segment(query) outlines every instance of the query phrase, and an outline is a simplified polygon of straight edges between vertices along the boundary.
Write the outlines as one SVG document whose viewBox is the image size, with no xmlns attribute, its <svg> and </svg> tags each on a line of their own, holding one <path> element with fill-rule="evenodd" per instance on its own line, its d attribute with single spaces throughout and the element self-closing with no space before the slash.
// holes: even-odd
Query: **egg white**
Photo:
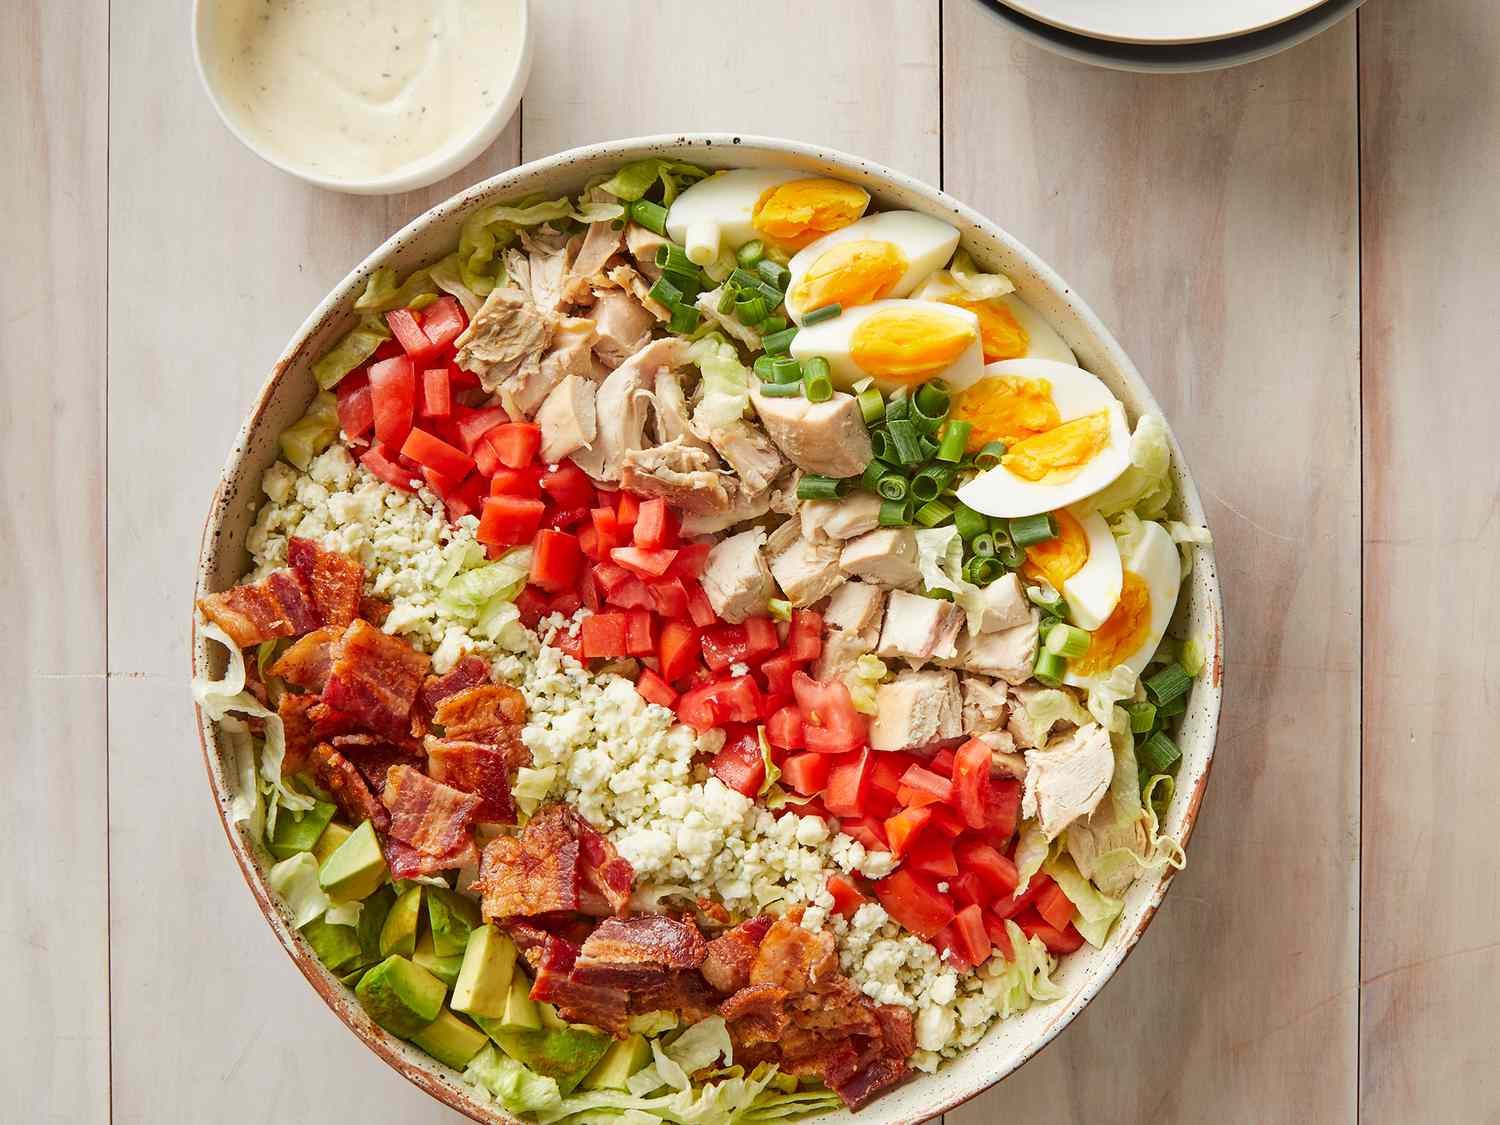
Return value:
<svg viewBox="0 0 1500 1125">
<path fill-rule="evenodd" d="M 1046 379 L 1051 383 L 1053 400 L 1063 423 L 1103 410 L 1109 413 L 1108 444 L 1070 479 L 1057 482 L 1025 480 L 1001 465 L 982 473 L 958 489 L 958 499 L 983 514 L 1004 518 L 1032 515 L 1067 507 L 1109 485 L 1129 467 L 1130 433 L 1123 406 L 1097 377 L 1080 368 L 1057 361 L 1028 358 L 1002 361 L 987 365 L 976 376 L 967 370 L 948 377 L 956 393 L 989 376 L 1009 376 L 1031 380 Z"/>
<path fill-rule="evenodd" d="M 1015 293 L 1009 293 L 997 299 L 1007 307 L 1028 336 L 1028 348 L 1025 356 L 1015 358 L 1032 358 L 1053 360 L 1075 366 L 1077 362 L 1075 354 L 1053 327 L 1042 316 Z M 940 301 L 946 297 L 963 295 L 964 291 L 947 271 L 943 270 L 931 277 L 915 291 L 914 296 L 918 300 Z"/>
<path fill-rule="evenodd" d="M 701 180 L 682 191 L 669 208 L 666 225 L 669 238 L 684 246 L 689 258 L 699 265 L 707 265 L 718 257 L 722 245 L 734 249 L 757 237 L 752 221 L 755 204 L 768 189 L 789 181 L 808 178 L 809 174 L 785 169 L 735 169 Z"/>
<path fill-rule="evenodd" d="M 797 325 L 802 323 L 803 310 L 794 304 L 793 296 L 799 284 L 823 253 L 839 243 L 854 240 L 872 240 L 888 242 L 899 247 L 908 264 L 901 278 L 885 298 L 901 298 L 909 296 L 920 284 L 949 260 L 958 244 L 960 235 L 957 229 L 933 217 L 915 211 L 891 211 L 869 215 L 808 245 L 791 258 L 789 268 L 791 276 L 786 305 L 789 316 Z"/>
<path fill-rule="evenodd" d="M 1110 615 L 1118 603 L 1123 585 L 1123 567 L 1118 545 L 1105 519 L 1097 512 L 1071 511 L 1084 531 L 1088 545 L 1088 559 L 1080 570 L 1066 580 L 1061 591 L 1068 605 L 1073 623 L 1088 631 L 1096 630 Z"/>
<path fill-rule="evenodd" d="M 920 303 L 905 299 L 886 299 L 848 310 L 829 320 L 801 328 L 792 341 L 789 353 L 798 360 L 819 355 L 827 360 L 834 383 L 843 389 L 871 375 L 856 363 L 852 355 L 852 337 L 855 330 L 866 319 L 884 311 L 909 308 Z M 964 324 L 973 335 L 972 343 L 953 363 L 932 375 L 951 381 L 963 381 L 965 385 L 974 382 L 983 373 L 982 350 L 979 337 L 978 319 L 971 311 L 953 306 L 934 306 L 924 302 L 919 307 L 925 313 L 936 307 L 942 308 L 942 315 Z M 876 377 L 877 385 L 887 390 L 904 384 Z"/>
<path fill-rule="evenodd" d="M 1174 612 L 1181 585 L 1181 566 L 1178 553 L 1169 533 L 1158 523 L 1148 521 L 1143 523 L 1121 560 L 1124 568 L 1140 576 L 1147 586 L 1149 603 L 1149 629 L 1141 645 L 1120 662 L 1139 675 L 1145 668 L 1159 646 Z M 1094 679 L 1078 675 L 1069 669 L 1064 678 L 1070 686 L 1087 687 Z"/>
</svg>

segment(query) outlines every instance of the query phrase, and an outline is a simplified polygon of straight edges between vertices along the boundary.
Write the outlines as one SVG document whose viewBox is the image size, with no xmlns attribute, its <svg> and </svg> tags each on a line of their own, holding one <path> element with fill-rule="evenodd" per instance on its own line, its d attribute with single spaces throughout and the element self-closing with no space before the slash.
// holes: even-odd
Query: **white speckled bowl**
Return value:
<svg viewBox="0 0 1500 1125">
<path fill-rule="evenodd" d="M 631 160 L 659 154 L 712 167 L 785 165 L 860 183 L 881 206 L 922 210 L 958 225 L 977 260 L 1012 277 L 1023 298 L 1048 318 L 1072 347 L 1083 365 L 1101 377 L 1124 402 L 1132 417 L 1159 409 L 1140 373 L 1097 317 L 1044 262 L 991 221 L 930 186 L 866 160 L 800 143 L 728 134 L 687 134 L 610 142 L 566 152 L 494 177 L 431 209 L 379 247 L 337 286 L 298 330 L 268 379 L 238 436 L 214 496 L 201 543 L 197 592 L 219 591 L 235 583 L 250 565 L 244 542 L 260 499 L 258 481 L 276 455 L 276 435 L 301 415 L 316 391 L 309 366 L 352 321 L 350 309 L 372 270 L 388 263 L 404 273 L 451 250 L 464 217 L 476 207 L 541 191 L 550 195 L 577 190 L 590 176 Z M 1145 931 L 1171 880 L 1159 873 L 1136 883 L 1127 896 L 1124 914 L 1104 950 L 1084 950 L 1065 959 L 1059 978 L 1066 995 L 994 1027 L 982 1041 L 936 1075 L 921 1076 L 852 1116 L 863 1125 L 922 1122 L 950 1109 L 1004 1078 L 1049 1042 L 1096 995 Z M 478 1121 L 513 1120 L 473 1094 L 456 1073 L 372 1024 L 347 989 L 322 967 L 265 885 L 266 864 L 254 853 L 247 835 L 228 820 L 232 779 L 215 732 L 199 714 L 199 729 L 210 782 L 235 856 L 268 922 L 299 968 L 338 1016 L 378 1054 L 418 1086 Z M 1179 739 L 1184 758 L 1165 828 L 1187 841 L 1206 786 L 1220 711 L 1223 643 L 1222 603 L 1212 553 L 1203 550 L 1180 600 L 1173 632 L 1211 637 L 1206 673 L 1194 683 Z M 1174 439 L 1174 473 L 1183 519 L 1206 523 L 1200 499 Z M 193 633 L 193 673 L 222 670 L 222 652 Z"/>
</svg>

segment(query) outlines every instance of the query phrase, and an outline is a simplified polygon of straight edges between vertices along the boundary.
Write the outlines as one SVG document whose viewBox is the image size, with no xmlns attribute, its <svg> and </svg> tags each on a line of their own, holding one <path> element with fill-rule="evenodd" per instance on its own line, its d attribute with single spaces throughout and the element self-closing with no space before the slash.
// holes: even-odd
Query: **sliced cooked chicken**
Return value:
<svg viewBox="0 0 1500 1125">
<path fill-rule="evenodd" d="M 671 506 L 685 512 L 715 512 L 724 510 L 729 502 L 723 476 L 708 453 L 676 441 L 650 448 L 628 450 L 621 459 L 621 483 L 624 488 L 638 494 L 666 499 Z"/>
<path fill-rule="evenodd" d="M 1022 801 L 1022 815 L 1037 818 L 1047 840 L 1052 841 L 1071 823 L 1092 813 L 1107 792 L 1114 769 L 1114 758 L 1108 732 L 1096 723 L 1089 723 L 1064 739 L 1056 740 L 1044 748 L 1028 750 L 1025 755 L 1027 769 Z"/>
<path fill-rule="evenodd" d="M 965 670 L 1002 679 L 1017 686 L 1032 678 L 1037 652 L 1040 616 L 1035 607 L 1029 607 L 1025 622 L 1013 627 L 971 636 L 966 634 L 959 639 L 953 663 Z"/>
<path fill-rule="evenodd" d="M 574 461 L 595 480 L 612 481 L 621 479 L 622 461 L 626 453 L 641 449 L 648 403 L 644 392 L 653 387 L 658 370 L 680 366 L 685 362 L 688 344 L 683 338 L 670 337 L 650 342 L 614 370 L 600 386 L 596 398 L 597 438 L 590 449 L 575 454 Z"/>
<path fill-rule="evenodd" d="M 591 348 L 594 336 L 593 321 L 583 318 L 565 318 L 556 327 L 550 349 L 542 357 L 536 368 L 520 370 L 506 380 L 499 388 L 501 404 L 512 418 L 518 420 L 530 418 L 539 408 L 548 395 L 569 375 L 576 375 L 592 381 Z"/>
<path fill-rule="evenodd" d="M 535 420 L 541 429 L 542 439 L 539 455 L 544 463 L 555 464 L 593 443 L 597 434 L 595 407 L 597 385 L 590 379 L 570 373 L 549 394 L 536 414 Z"/>
<path fill-rule="evenodd" d="M 711 446 L 695 432 L 689 420 L 685 396 L 680 379 L 675 372 L 668 370 L 658 371 L 654 385 L 653 403 L 658 437 L 663 442 L 675 440 L 711 453 Z"/>
<path fill-rule="evenodd" d="M 958 682 L 954 673 L 940 670 L 900 672 L 893 681 L 878 686 L 876 690 L 876 715 L 869 727 L 869 742 L 873 749 L 887 751 L 914 750 L 936 742 L 960 737 L 963 733 Z"/>
<path fill-rule="evenodd" d="M 558 322 L 555 316 L 542 312 L 520 289 L 500 288 L 492 291 L 468 327 L 457 341 L 457 362 L 460 367 L 478 375 L 485 390 L 492 393 L 506 380 L 518 374 L 529 376 L 538 370 L 540 358 L 552 341 Z"/>
<path fill-rule="evenodd" d="M 785 462 L 770 439 L 758 428 L 740 419 L 728 426 L 712 430 L 707 436 L 710 443 L 748 489 L 754 493 L 767 489 L 783 470 Z"/>
<path fill-rule="evenodd" d="M 596 299 L 591 311 L 596 329 L 595 354 L 610 370 L 618 366 L 647 344 L 656 319 L 628 292 L 615 286 L 596 289 Z"/>
<path fill-rule="evenodd" d="M 835 541 L 806 539 L 800 533 L 800 523 L 795 520 L 787 520 L 768 539 L 766 551 L 770 559 L 771 572 L 788 600 L 795 606 L 808 606 L 826 596 L 847 579 L 839 567 L 841 545 Z"/>
<path fill-rule="evenodd" d="M 634 269 L 626 265 L 618 265 L 607 271 L 606 278 L 621 288 L 628 291 L 660 322 L 664 323 L 670 319 L 670 311 L 649 296 L 651 284 Z"/>
<path fill-rule="evenodd" d="M 765 515 L 771 510 L 771 501 L 774 490 L 764 490 L 758 493 L 750 493 L 736 480 L 727 476 L 723 481 L 729 500 L 728 508 L 720 512 L 708 513 L 685 513 L 681 523 L 681 534 L 688 538 L 716 533 Z"/>
<path fill-rule="evenodd" d="M 885 587 L 898 588 L 916 585 L 919 579 L 918 555 L 914 531 L 910 528 L 882 528 L 861 535 L 847 542 L 844 546 L 840 561 L 841 568 L 852 576 L 857 576 Z"/>
<path fill-rule="evenodd" d="M 702 577 L 702 586 L 716 613 L 727 622 L 736 623 L 766 613 L 768 600 L 774 595 L 775 587 L 763 553 L 767 535 L 763 528 L 752 528 L 718 542 L 709 552 Z"/>
<path fill-rule="evenodd" d="M 1018 575 L 1011 571 L 983 588 L 977 600 L 969 605 L 970 629 L 976 632 L 993 632 L 1014 627 L 1026 623 L 1030 618 L 1032 607 L 1022 589 Z"/>
<path fill-rule="evenodd" d="M 655 257 L 660 248 L 669 244 L 668 239 L 632 221 L 626 226 L 624 234 L 626 250 L 634 261 L 638 271 L 653 282 L 660 277 L 661 271 L 655 264 Z"/>
<path fill-rule="evenodd" d="M 569 269 L 562 288 L 563 297 L 570 302 L 580 302 L 588 296 L 592 279 L 604 271 L 610 259 L 621 250 L 624 239 L 623 232 L 613 229 L 610 221 L 590 223 L 576 257 Z"/>
<path fill-rule="evenodd" d="M 895 589 L 889 596 L 876 654 L 883 658 L 898 657 L 917 665 L 933 659 L 944 659 L 953 656 L 955 639 L 963 627 L 963 611 L 950 602 Z"/>
<path fill-rule="evenodd" d="M 874 493 L 860 490 L 845 498 L 834 500 L 811 500 L 801 502 L 799 514 L 804 535 L 810 538 L 851 539 L 877 529 L 881 498 Z"/>
<path fill-rule="evenodd" d="M 751 396 L 755 409 L 772 440 L 795 465 L 806 472 L 841 478 L 860 475 L 873 457 L 871 442 L 857 400 L 849 394 L 837 391 L 830 400 L 814 404 L 803 397 L 768 397 L 755 388 Z"/>
</svg>

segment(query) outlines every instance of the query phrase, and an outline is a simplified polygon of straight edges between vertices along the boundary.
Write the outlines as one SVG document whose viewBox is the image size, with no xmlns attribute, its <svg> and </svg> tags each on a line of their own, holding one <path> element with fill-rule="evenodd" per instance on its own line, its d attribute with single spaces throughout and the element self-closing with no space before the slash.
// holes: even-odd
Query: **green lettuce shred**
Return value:
<svg viewBox="0 0 1500 1125">
<path fill-rule="evenodd" d="M 383 342 L 391 338 L 391 332 L 381 316 L 371 313 L 361 314 L 356 325 L 313 365 L 312 372 L 320 388 L 328 390 L 334 387 L 345 375 L 368 360 Z"/>
<path fill-rule="evenodd" d="M 514 242 L 520 229 L 568 219 L 584 223 L 614 220 L 624 215 L 624 209 L 619 203 L 583 202 L 576 205 L 564 195 L 552 200 L 529 197 L 515 204 L 495 204 L 476 211 L 465 220 L 461 228 L 457 256 L 458 271 L 462 285 L 477 296 L 485 297 L 503 281 L 499 253 Z"/>
<path fill-rule="evenodd" d="M 772 748 L 768 740 L 764 726 L 757 726 L 757 732 L 758 742 L 765 770 L 765 778 L 758 791 L 757 796 L 763 797 L 770 792 L 782 776 L 782 772 L 773 759 Z"/>
<path fill-rule="evenodd" d="M 1067 854 L 1050 855 L 1042 869 L 1055 880 L 1076 910 L 1074 925 L 1088 943 L 1096 948 L 1102 948 L 1110 929 L 1123 910 L 1123 899 L 1106 895 L 1080 873 L 1073 859 Z"/>
<path fill-rule="evenodd" d="M 751 373 L 741 362 L 736 348 L 715 331 L 691 344 L 687 352 L 688 360 L 699 367 L 702 377 L 702 396 L 694 411 L 692 420 L 694 428 L 703 433 L 726 427 L 743 417 L 750 405 Z"/>
<path fill-rule="evenodd" d="M 1063 995 L 1063 989 L 1050 979 L 1056 963 L 1039 937 L 1028 939 L 1013 920 L 1006 919 L 1004 924 L 1015 958 L 1008 961 L 1002 958 L 994 958 L 980 969 L 985 995 L 995 1002 L 1002 1019 L 1027 1010 L 1033 1002 L 1053 1000 Z"/>
<path fill-rule="evenodd" d="M 1013 858 L 1020 880 L 1014 894 L 1019 895 L 1028 889 L 1031 879 L 1042 867 L 1049 854 L 1049 843 L 1038 821 L 1032 818 L 1023 822 L 1020 829 Z"/>
<path fill-rule="evenodd" d="M 322 390 L 316 396 L 304 416 L 278 436 L 278 443 L 282 456 L 300 471 L 306 472 L 313 457 L 327 449 L 338 436 L 339 426 L 336 396 L 330 391 Z"/>
<path fill-rule="evenodd" d="M 1146 414 L 1138 420 L 1131 439 L 1129 454 L 1131 463 L 1120 477 L 1085 502 L 1108 518 L 1133 509 L 1141 519 L 1156 519 L 1162 515 L 1173 494 L 1173 487 L 1169 477 L 1170 449 L 1166 426 L 1158 415 Z"/>
<path fill-rule="evenodd" d="M 849 689 L 855 709 L 863 714 L 876 715 L 876 690 L 889 671 L 887 665 L 876 656 L 866 653 L 857 658 L 853 666 L 844 676 L 844 680 Z"/>
<path fill-rule="evenodd" d="M 267 883 L 283 900 L 292 914 L 294 928 L 301 928 L 314 919 L 323 915 L 332 902 L 318 882 L 318 862 L 311 852 L 300 852 L 272 866 L 268 874 Z"/>
<path fill-rule="evenodd" d="M 355 303 L 355 311 L 369 313 L 383 313 L 402 308 L 411 307 L 418 298 L 425 296 L 435 299 L 438 295 L 438 290 L 431 277 L 430 269 L 425 268 L 412 272 L 404 282 L 398 282 L 394 267 L 383 266 L 376 269 L 368 278 L 365 290 Z"/>
<path fill-rule="evenodd" d="M 507 1055 L 492 1044 L 487 1044 L 470 1062 L 464 1073 L 465 1077 L 471 1084 L 488 1092 L 508 1111 L 514 1114 L 535 1114 L 547 1120 L 558 1120 L 556 1113 L 563 1101 L 555 1078 L 537 1074 Z"/>
<path fill-rule="evenodd" d="M 960 246 L 947 269 L 954 282 L 970 297 L 981 300 L 992 300 L 1016 291 L 1014 283 L 1003 274 L 982 272 L 966 249 Z"/>
<path fill-rule="evenodd" d="M 621 200 L 634 201 L 643 198 L 659 180 L 662 185 L 662 203 L 669 207 L 682 189 L 706 177 L 708 173 L 698 166 L 685 162 L 661 158 L 651 158 L 626 164 L 610 178 L 599 185 L 602 190 Z"/>
</svg>

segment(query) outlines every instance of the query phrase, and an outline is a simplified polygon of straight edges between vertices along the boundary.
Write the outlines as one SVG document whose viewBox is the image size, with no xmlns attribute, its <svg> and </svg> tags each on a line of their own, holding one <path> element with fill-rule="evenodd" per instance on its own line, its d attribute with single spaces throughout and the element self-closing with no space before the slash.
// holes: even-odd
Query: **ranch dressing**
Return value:
<svg viewBox="0 0 1500 1125">
<path fill-rule="evenodd" d="M 276 159 L 328 178 L 354 181 L 388 175 L 462 144 L 490 116 L 506 93 L 521 52 L 525 0 L 204 0 L 215 5 L 204 34 L 204 63 L 227 115 L 253 145 Z"/>
</svg>

